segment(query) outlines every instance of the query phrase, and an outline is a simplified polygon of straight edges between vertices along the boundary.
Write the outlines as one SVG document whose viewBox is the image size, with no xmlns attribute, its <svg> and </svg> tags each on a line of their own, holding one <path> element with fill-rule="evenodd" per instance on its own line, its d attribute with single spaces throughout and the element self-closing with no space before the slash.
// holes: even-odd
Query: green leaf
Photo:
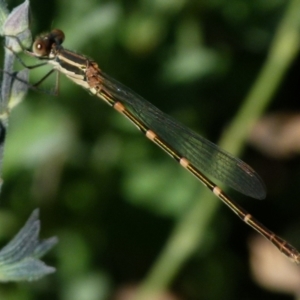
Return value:
<svg viewBox="0 0 300 300">
<path fill-rule="evenodd" d="M 38 237 L 40 229 L 39 210 L 35 209 L 24 226 L 18 233 L 0 252 L 0 281 L 4 282 L 11 281 L 19 281 L 28 280 L 26 281 L 36 280 L 48 274 L 55 272 L 55 268 L 46 265 L 38 259 L 51 249 L 58 241 L 56 237 L 53 237 L 43 241 L 39 241 Z"/>
</svg>

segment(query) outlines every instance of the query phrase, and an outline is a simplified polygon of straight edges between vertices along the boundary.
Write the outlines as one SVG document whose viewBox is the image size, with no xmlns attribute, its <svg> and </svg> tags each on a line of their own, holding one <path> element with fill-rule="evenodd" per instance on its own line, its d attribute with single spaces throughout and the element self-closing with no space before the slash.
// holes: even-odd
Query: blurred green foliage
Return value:
<svg viewBox="0 0 300 300">
<path fill-rule="evenodd" d="M 141 282 L 165 245 L 175 225 L 196 201 L 200 201 L 204 188 L 197 181 L 139 133 L 130 123 L 100 101 L 66 79 L 61 77 L 58 97 L 30 90 L 25 101 L 12 112 L 4 157 L 4 184 L 1 196 L 0 216 L 7 221 L 0 229 L 1 243 L 5 244 L 24 222 L 35 207 L 41 208 L 42 236 L 58 236 L 60 242 L 46 258 L 47 264 L 57 267 L 57 273 L 33 284 L 9 284 L 0 286 L 0 299 L 48 299 L 77 300 L 110 299 L 121 287 Z M 51 0 L 43 2 L 31 0 L 33 36 L 57 27 L 67 34 L 64 46 L 93 58 L 103 70 L 141 95 L 158 107 L 216 143 L 225 126 L 234 116 L 264 63 L 272 38 L 287 5 L 287 0 L 214 0 L 208 1 L 160 0 L 89 0 Z M 178 273 L 170 290 L 184 299 L 288 299 L 288 297 L 263 290 L 252 281 L 248 263 L 247 239 L 255 233 L 234 216 L 223 205 L 206 233 L 203 244 Z M 261 174 L 268 187 L 268 200 L 264 203 L 250 200 L 243 203 L 255 216 L 300 247 L 298 201 L 300 164 L 274 161 L 248 148 L 242 158 Z M 297 59 L 275 94 L 270 110 L 299 109 L 298 63 Z M 46 71 L 45 67 L 31 72 L 31 83 L 37 82 Z M 51 91 L 55 85 L 54 77 L 43 84 L 42 88 Z M 234 199 L 241 200 L 246 197 L 230 191 Z M 9 4 L 10 9 L 21 3 L 12 0 Z M 35 64 L 32 59 L 23 57 L 27 64 Z"/>
</svg>

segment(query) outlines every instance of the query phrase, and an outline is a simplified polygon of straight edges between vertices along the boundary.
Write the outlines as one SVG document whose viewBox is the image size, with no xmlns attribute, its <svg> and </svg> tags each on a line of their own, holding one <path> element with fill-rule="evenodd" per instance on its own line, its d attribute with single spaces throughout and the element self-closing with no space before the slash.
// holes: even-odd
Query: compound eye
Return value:
<svg viewBox="0 0 300 300">
<path fill-rule="evenodd" d="M 63 31 L 59 29 L 53 29 L 50 34 L 51 38 L 55 41 L 56 44 L 61 45 L 65 39 L 65 35 Z"/>
<path fill-rule="evenodd" d="M 37 39 L 34 43 L 32 49 L 33 53 L 37 55 L 38 56 L 49 56 L 50 50 L 51 52 L 51 47 L 49 45 L 49 40 L 39 39 Z"/>
</svg>

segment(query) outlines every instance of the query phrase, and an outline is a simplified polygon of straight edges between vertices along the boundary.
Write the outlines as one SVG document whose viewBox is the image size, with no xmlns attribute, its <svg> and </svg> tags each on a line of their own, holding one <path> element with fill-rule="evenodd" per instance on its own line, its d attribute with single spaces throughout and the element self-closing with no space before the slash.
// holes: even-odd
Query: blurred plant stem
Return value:
<svg viewBox="0 0 300 300">
<path fill-rule="evenodd" d="M 250 91 L 233 121 L 224 133 L 219 144 L 234 155 L 238 155 L 242 150 L 250 130 L 260 116 L 271 100 L 286 72 L 298 53 L 300 42 L 300 0 L 291 0 L 288 5 L 275 34 L 267 58 Z M 208 191 L 202 194 L 201 201 L 195 201 L 195 204 L 180 219 L 168 241 L 157 260 L 141 285 L 134 299 L 139 300 L 149 300 L 157 299 L 157 296 L 167 289 L 182 267 L 195 251 L 197 249 L 201 249 L 201 246 L 204 242 L 205 233 L 215 214 L 220 202 L 212 198 L 216 198 L 213 194 Z"/>
</svg>

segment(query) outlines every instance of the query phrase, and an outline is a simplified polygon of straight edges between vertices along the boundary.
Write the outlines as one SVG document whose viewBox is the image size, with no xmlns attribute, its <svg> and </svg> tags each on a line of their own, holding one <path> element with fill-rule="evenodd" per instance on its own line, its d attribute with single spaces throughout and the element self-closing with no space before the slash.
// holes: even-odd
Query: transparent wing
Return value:
<svg viewBox="0 0 300 300">
<path fill-rule="evenodd" d="M 142 121 L 172 148 L 181 155 L 186 158 L 198 169 L 202 172 L 210 175 L 236 190 L 244 194 L 257 199 L 263 199 L 266 195 L 265 185 L 259 175 L 249 166 L 244 162 L 225 151 L 166 114 L 161 111 L 153 105 L 126 87 L 109 76 L 102 72 L 103 88 L 115 99 L 123 103 L 136 117 Z"/>
</svg>

